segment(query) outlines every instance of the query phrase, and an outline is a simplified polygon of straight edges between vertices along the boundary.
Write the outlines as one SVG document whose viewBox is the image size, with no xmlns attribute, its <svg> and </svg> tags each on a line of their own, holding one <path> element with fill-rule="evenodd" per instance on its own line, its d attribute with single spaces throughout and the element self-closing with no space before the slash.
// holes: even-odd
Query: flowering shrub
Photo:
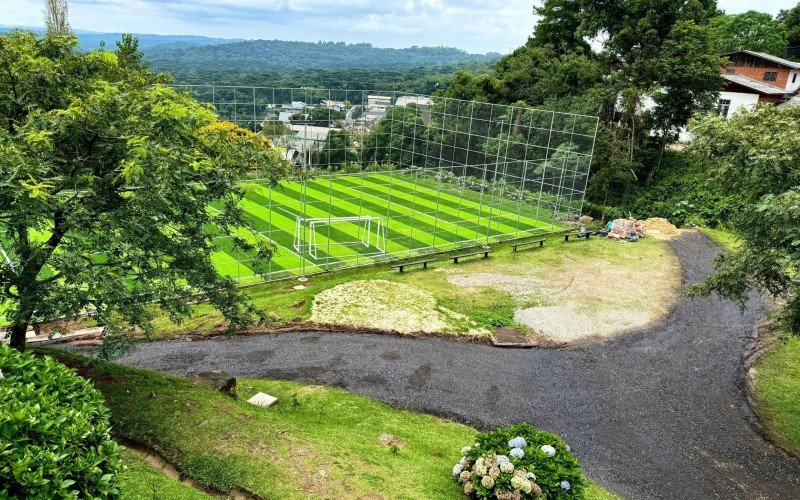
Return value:
<svg viewBox="0 0 800 500">
<path fill-rule="evenodd" d="M 473 498 L 518 500 L 527 499 L 574 499 L 583 498 L 584 482 L 578 461 L 572 455 L 569 447 L 557 435 L 537 430 L 527 424 L 519 424 L 507 428 L 480 434 L 473 445 L 462 448 L 462 459 L 452 469 L 453 478 L 463 486 L 465 494 Z"/>
</svg>

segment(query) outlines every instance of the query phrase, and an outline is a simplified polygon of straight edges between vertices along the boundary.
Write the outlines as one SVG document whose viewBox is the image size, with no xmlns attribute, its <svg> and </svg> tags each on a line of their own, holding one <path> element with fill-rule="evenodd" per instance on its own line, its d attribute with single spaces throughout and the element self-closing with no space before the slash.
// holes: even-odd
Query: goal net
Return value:
<svg viewBox="0 0 800 500">
<path fill-rule="evenodd" d="M 319 259 L 320 247 L 327 250 L 326 254 L 331 255 L 331 248 L 336 246 L 373 248 L 376 253 L 386 253 L 386 234 L 382 217 L 368 216 L 351 216 L 345 217 L 307 218 L 297 217 L 296 222 L 294 240 L 294 250 L 301 254 L 305 253 L 315 260 Z"/>
</svg>

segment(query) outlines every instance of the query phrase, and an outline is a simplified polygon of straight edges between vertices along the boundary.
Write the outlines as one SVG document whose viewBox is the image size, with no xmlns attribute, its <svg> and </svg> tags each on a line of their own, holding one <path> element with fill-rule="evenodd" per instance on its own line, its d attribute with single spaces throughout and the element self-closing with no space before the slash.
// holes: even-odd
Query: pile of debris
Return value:
<svg viewBox="0 0 800 500">
<path fill-rule="evenodd" d="M 671 223 L 666 219 L 657 217 L 655 218 L 650 218 L 643 221 L 643 225 L 645 234 L 649 234 L 669 236 L 674 235 L 678 233 L 676 226 Z"/>
<path fill-rule="evenodd" d="M 604 229 L 599 231 L 598 233 L 605 236 L 610 239 L 619 240 L 625 240 L 631 242 L 635 242 L 644 235 L 644 226 L 642 222 L 635 219 L 615 219 L 607 224 Z"/>
</svg>

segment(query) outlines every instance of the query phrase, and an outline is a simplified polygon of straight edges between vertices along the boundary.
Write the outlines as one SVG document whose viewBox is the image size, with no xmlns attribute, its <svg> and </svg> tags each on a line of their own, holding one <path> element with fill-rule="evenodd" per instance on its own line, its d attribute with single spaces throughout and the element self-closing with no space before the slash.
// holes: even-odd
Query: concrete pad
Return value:
<svg viewBox="0 0 800 500">
<path fill-rule="evenodd" d="M 275 404 L 278 400 L 277 398 L 261 392 L 259 392 L 249 399 L 248 398 L 248 403 L 265 408 Z"/>
</svg>

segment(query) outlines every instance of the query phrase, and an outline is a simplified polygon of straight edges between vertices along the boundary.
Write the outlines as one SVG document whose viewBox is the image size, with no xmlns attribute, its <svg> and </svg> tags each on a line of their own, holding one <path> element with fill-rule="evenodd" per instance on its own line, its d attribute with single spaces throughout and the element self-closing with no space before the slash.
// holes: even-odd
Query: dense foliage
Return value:
<svg viewBox="0 0 800 500">
<path fill-rule="evenodd" d="M 157 70 L 172 70 L 177 66 L 187 69 L 238 71 L 285 71 L 303 69 L 350 69 L 354 68 L 369 69 L 396 70 L 438 66 L 447 66 L 471 62 L 495 62 L 500 54 L 470 54 L 459 49 L 443 47 L 412 47 L 403 49 L 379 48 L 367 43 L 349 44 L 342 42 L 320 42 L 316 43 L 272 40 L 251 40 L 231 43 L 186 47 L 156 46 L 149 49 L 145 54 Z"/>
<path fill-rule="evenodd" d="M 791 50 L 790 56 L 792 56 L 796 59 L 800 59 L 800 1 L 793 8 L 781 10 L 776 19 L 783 23 L 786 28 L 789 46 Z"/>
<path fill-rule="evenodd" d="M 109 411 L 105 408 L 102 396 L 88 381 L 78 376 L 71 370 L 49 357 L 37 357 L 16 351 L 4 344 L 0 344 L 0 452 L 0 498 L 116 498 L 120 493 L 115 475 L 121 470 L 120 448 L 110 437 Z"/>
<path fill-rule="evenodd" d="M 742 202 L 741 206 L 729 221 L 742 240 L 741 249 L 734 254 L 722 256 L 717 263 L 717 274 L 695 289 L 695 293 L 707 293 L 714 291 L 745 304 L 748 289 L 755 288 L 786 300 L 785 317 L 790 331 L 800 334 L 800 214 L 800 133 L 800 106 L 763 106 L 752 112 L 739 113 L 728 120 L 716 117 L 707 117 L 694 124 L 695 138 L 690 147 L 693 151 L 715 160 L 710 171 L 712 182 L 718 184 L 724 193 L 734 195 Z"/>
<path fill-rule="evenodd" d="M 474 444 L 463 448 L 461 461 L 455 465 L 452 472 L 455 480 L 459 482 L 468 496 L 483 499 L 495 498 L 520 499 L 565 499 L 582 498 L 585 486 L 579 463 L 563 440 L 551 433 L 537 430 L 528 424 L 519 424 L 478 435 Z"/>
<path fill-rule="evenodd" d="M 712 160 L 680 152 L 667 152 L 664 156 L 661 166 L 644 185 L 632 185 L 623 193 L 605 204 L 588 202 L 584 205 L 584 211 L 590 215 L 605 220 L 632 216 L 641 219 L 652 217 L 665 217 L 678 226 L 700 226 L 715 227 L 726 224 L 729 219 L 740 210 L 741 203 L 735 193 L 724 193 L 716 184 L 708 183 Z"/>
<path fill-rule="evenodd" d="M 212 110 L 163 84 L 166 80 L 143 67 L 135 39 L 126 36 L 114 51 L 77 52 L 73 36 L 41 37 L 27 31 L 0 36 L 0 240 L 9 258 L 0 259 L 0 304 L 5 305 L 14 347 L 23 348 L 27 326 L 58 317 L 70 319 L 87 310 L 112 334 L 121 334 L 129 324 L 149 333 L 154 302 L 177 320 L 190 313 L 189 298 L 200 291 L 229 318 L 231 329 L 249 323 L 257 312 L 243 301 L 233 282 L 217 274 L 210 257 L 214 250 L 212 236 L 228 235 L 236 247 L 256 251 L 264 262 L 271 254 L 268 242 L 247 235 L 248 224 L 237 204 L 243 193 L 237 182 L 248 172 L 259 169 L 262 177 L 275 182 L 288 172 L 288 167 L 266 138 L 217 119 Z"/>
<path fill-rule="evenodd" d="M 723 81 L 718 72 L 722 61 L 716 52 L 708 23 L 717 13 L 715 1 L 677 2 L 669 0 L 617 0 L 598 2 L 575 0 L 545 0 L 536 12 L 542 16 L 527 44 L 501 60 L 492 75 L 457 74 L 441 94 L 451 97 L 502 103 L 522 102 L 541 108 L 595 115 L 601 118 L 588 194 L 596 204 L 618 199 L 631 189 L 645 184 L 654 172 L 658 171 L 667 145 L 676 140 L 679 132 L 695 112 L 713 110 Z M 597 52 L 588 49 L 586 39 L 603 39 L 602 51 Z"/>
<path fill-rule="evenodd" d="M 709 23 L 717 52 L 721 54 L 741 50 L 749 50 L 768 53 L 778 56 L 784 56 L 788 45 L 787 30 L 786 25 L 778 20 L 773 19 L 770 14 L 751 10 L 744 13 L 732 15 L 721 15 L 714 18 Z"/>
</svg>

